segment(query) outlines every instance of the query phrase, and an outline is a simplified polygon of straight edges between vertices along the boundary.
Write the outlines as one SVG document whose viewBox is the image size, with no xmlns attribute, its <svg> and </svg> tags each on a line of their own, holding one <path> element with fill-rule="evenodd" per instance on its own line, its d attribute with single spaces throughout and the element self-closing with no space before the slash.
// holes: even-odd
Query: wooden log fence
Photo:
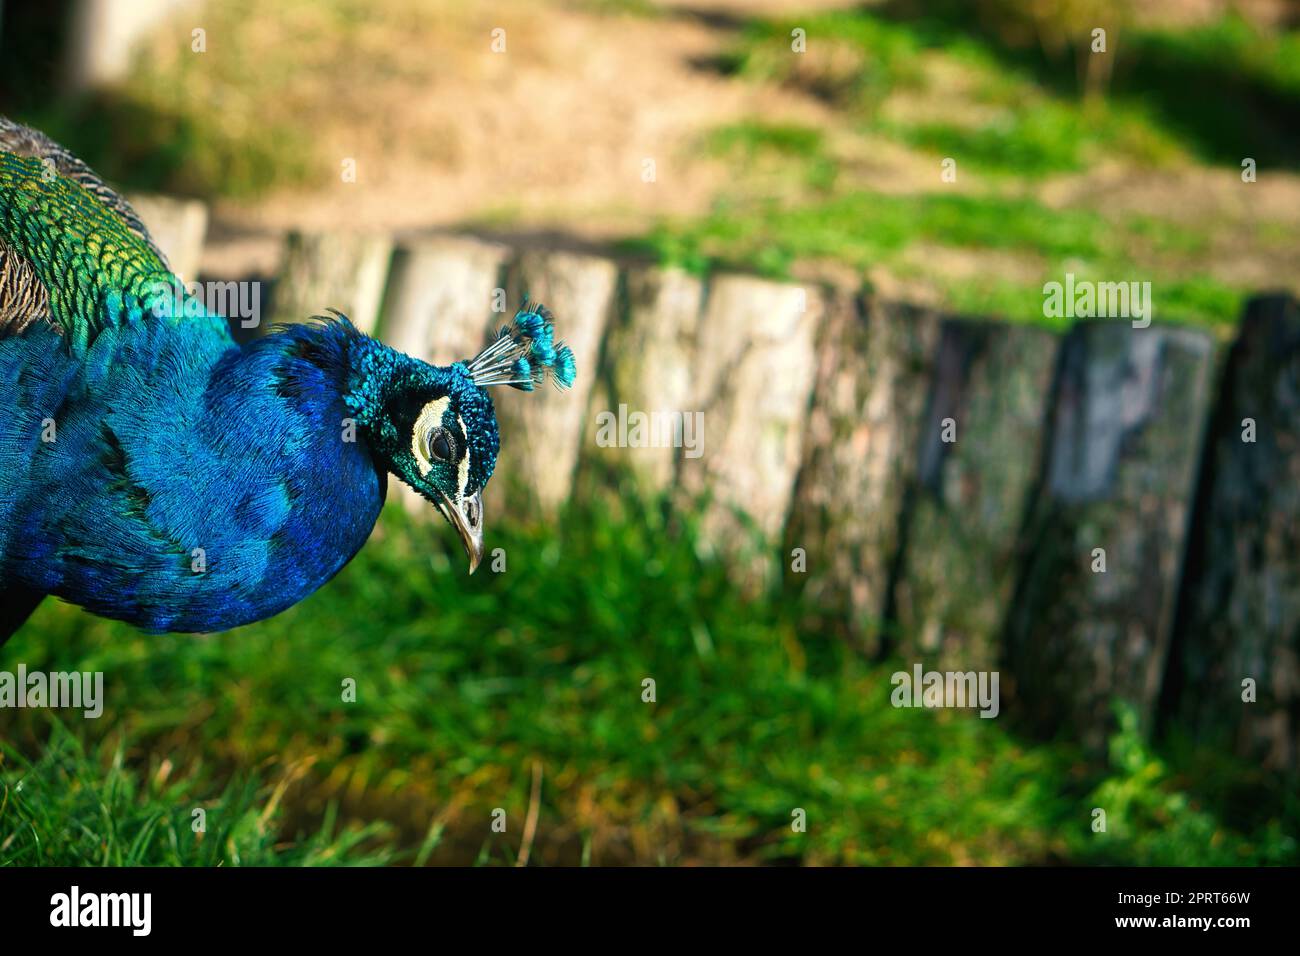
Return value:
<svg viewBox="0 0 1300 956">
<path fill-rule="evenodd" d="M 1300 677 L 1300 316 L 1290 298 L 1264 299 L 1250 307 L 1220 383 L 1217 342 L 1207 333 L 1165 325 L 1137 328 L 1121 321 L 1082 321 L 1063 338 L 1041 329 L 951 317 L 844 289 L 726 274 L 707 277 L 573 252 L 522 251 L 466 236 L 291 236 L 274 298 L 277 319 L 301 320 L 334 306 L 397 348 L 437 364 L 472 356 L 527 295 L 551 307 L 581 369 L 576 387 L 564 396 L 494 395 L 507 442 L 502 469 L 512 479 L 489 486 L 489 513 L 544 517 L 562 507 L 590 467 L 623 466 L 641 489 L 702 501 L 705 534 L 751 584 L 772 583 L 780 573 L 833 625 L 871 655 L 896 654 L 934 669 L 1001 669 L 1011 712 L 1042 733 L 1063 731 L 1093 748 L 1104 743 L 1115 699 L 1129 703 L 1149 727 L 1159 713 L 1288 771 L 1299 769 Z M 679 446 L 628 447 L 627 416 L 633 412 L 704 416 L 699 457 Z M 180 269 L 198 268 L 193 208 L 144 202 L 140 210 Z M 608 417 L 619 423 L 612 441 L 597 438 Z"/>
<path fill-rule="evenodd" d="M 1200 738 L 1276 769 L 1300 768 L 1300 499 L 1300 309 L 1290 296 L 1267 296 L 1251 302 L 1227 364 L 1216 412 L 1207 440 L 1207 451 L 1193 523 L 1182 606 L 1167 689 L 1167 710 Z"/>
<path fill-rule="evenodd" d="M 1065 729 L 1095 751 L 1103 747 L 1114 698 L 1132 703 L 1144 723 L 1150 723 L 1161 687 L 1177 601 L 1188 522 L 1208 411 L 1214 344 L 1208 334 L 1167 326 L 1134 329 L 1128 323 L 1105 320 L 1079 323 L 1065 339 L 1053 402 L 1046 468 L 1023 535 L 1025 551 L 1005 639 L 1015 692 L 1032 723 L 1048 732 Z"/>
<path fill-rule="evenodd" d="M 935 662 L 936 669 L 996 669 L 1003 660 L 1001 636 L 1021 560 L 1020 535 L 1026 505 L 1037 477 L 1059 341 L 1054 334 L 1029 326 L 956 320 L 943 323 L 910 503 L 904 510 L 905 527 L 894 594 L 898 633 L 908 652 Z"/>
<path fill-rule="evenodd" d="M 806 450 L 794 496 L 786 545 L 793 561 L 799 548 L 808 559 L 807 570 L 788 575 L 821 619 L 832 623 L 857 646 L 875 657 L 887 649 L 885 628 L 894 558 L 901 544 L 899 534 L 908 485 L 913 479 L 940 320 L 935 312 L 863 297 L 850 290 L 835 295 L 820 339 Z"/>
</svg>

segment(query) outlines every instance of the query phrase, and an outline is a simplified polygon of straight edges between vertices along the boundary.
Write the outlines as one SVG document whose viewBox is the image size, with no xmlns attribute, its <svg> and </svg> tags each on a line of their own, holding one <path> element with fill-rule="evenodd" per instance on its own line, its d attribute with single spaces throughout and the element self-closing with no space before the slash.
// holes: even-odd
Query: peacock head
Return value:
<svg viewBox="0 0 1300 956">
<path fill-rule="evenodd" d="M 526 306 L 475 359 L 436 367 L 382 346 L 368 349 L 359 362 L 357 386 L 348 400 L 378 462 L 434 505 L 458 533 L 468 554 L 472 574 L 483 556 L 483 490 L 493 472 L 501 442 L 489 387 L 505 385 L 529 392 L 549 378 L 561 390 L 573 384 L 576 370 L 571 349 L 554 341 L 553 317 L 543 305 Z"/>
</svg>

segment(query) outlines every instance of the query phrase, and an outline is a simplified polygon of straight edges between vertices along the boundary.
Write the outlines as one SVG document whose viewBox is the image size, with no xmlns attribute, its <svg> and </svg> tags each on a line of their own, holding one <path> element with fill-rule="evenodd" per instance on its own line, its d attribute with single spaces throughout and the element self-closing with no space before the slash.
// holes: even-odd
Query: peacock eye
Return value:
<svg viewBox="0 0 1300 956">
<path fill-rule="evenodd" d="M 443 461 L 450 461 L 453 456 L 453 447 L 452 442 L 445 428 L 432 429 L 428 438 L 428 446 L 433 457 Z"/>
</svg>

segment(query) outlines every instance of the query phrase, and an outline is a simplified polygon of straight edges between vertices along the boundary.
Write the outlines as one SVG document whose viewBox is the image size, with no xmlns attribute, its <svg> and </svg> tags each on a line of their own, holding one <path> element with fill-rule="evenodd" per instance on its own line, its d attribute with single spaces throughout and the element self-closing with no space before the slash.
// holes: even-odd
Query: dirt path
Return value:
<svg viewBox="0 0 1300 956">
<path fill-rule="evenodd" d="M 322 153 L 357 159 L 357 181 L 299 193 L 281 193 L 253 203 L 219 202 L 205 269 L 220 273 L 249 260 L 262 265 L 277 249 L 275 238 L 287 229 L 411 230 L 477 221 L 550 226 L 595 239 L 642 230 L 658 216 L 702 213 L 728 179 L 726 167 L 699 154 L 698 139 L 705 131 L 746 116 L 816 125 L 834 122 L 823 105 L 797 93 L 738 82 L 708 66 L 735 36 L 729 25 L 683 13 L 656 17 L 610 16 L 559 7 L 542 15 L 534 8 L 507 3 L 514 15 L 502 17 L 507 52 L 491 52 L 492 20 L 482 18 L 458 21 L 427 41 L 445 54 L 426 75 L 412 75 L 410 82 L 383 87 L 368 108 L 331 125 L 320 143 Z M 402 118 L 384 125 L 381 116 Z"/>
</svg>

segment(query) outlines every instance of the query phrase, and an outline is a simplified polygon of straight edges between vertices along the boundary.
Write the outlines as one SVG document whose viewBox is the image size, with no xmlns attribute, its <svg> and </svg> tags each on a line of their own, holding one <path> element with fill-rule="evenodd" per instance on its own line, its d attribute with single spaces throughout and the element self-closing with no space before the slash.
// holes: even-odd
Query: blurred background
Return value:
<svg viewBox="0 0 1300 956">
<path fill-rule="evenodd" d="M 511 493 L 509 473 L 544 479 L 550 449 L 521 436 L 532 411 L 503 400 L 504 453 L 486 536 L 509 566 L 469 578 L 451 530 L 394 498 L 366 549 L 328 587 L 277 619 L 226 634 L 145 636 L 51 601 L 0 652 L 0 669 L 103 670 L 108 701 L 99 721 L 52 711 L 0 711 L 0 862 L 16 864 L 1295 864 L 1300 589 L 1294 365 L 1300 264 L 1300 7 L 1284 0 L 991 0 L 869 3 L 712 0 L 152 2 L 61 2 L 0 5 L 0 112 L 48 132 L 150 210 L 175 223 L 186 278 L 265 280 L 273 313 L 368 308 L 325 267 L 318 237 L 383 245 L 371 329 L 435 356 L 455 331 L 416 332 L 420 250 L 453 248 L 456 263 L 495 249 L 487 283 L 595 310 L 579 323 L 593 384 L 543 432 L 572 442 L 553 494 Z M 654 408 L 706 411 L 703 463 L 596 448 L 592 416 L 623 401 Z M 1044 315 L 1043 284 L 1070 274 L 1099 281 L 1151 281 L 1157 326 L 1145 341 L 1124 320 L 1091 327 Z M 890 706 L 891 674 L 915 665 L 1005 670 L 1000 717 Z M 734 366 L 699 358 L 721 329 L 756 337 Z M 1265 457 L 1241 459 L 1243 415 L 1260 419 Z M 955 453 L 935 443 L 948 410 L 973 441 Z M 1259 718 L 1242 699 L 1241 678 L 1259 681 Z M 486 302 L 473 301 L 472 340 L 492 321 Z M 1089 564 L 1098 542 L 1112 548 L 1104 579 Z M 682 287 L 693 304 L 682 326 L 669 293 Z M 1071 476 L 1097 470 L 1110 478 L 1081 492 Z M 705 399 L 689 382 L 709 378 L 728 396 Z M 1138 379 L 1129 407 L 1103 407 Z M 193 808 L 206 809 L 207 832 L 191 831 Z"/>
</svg>

